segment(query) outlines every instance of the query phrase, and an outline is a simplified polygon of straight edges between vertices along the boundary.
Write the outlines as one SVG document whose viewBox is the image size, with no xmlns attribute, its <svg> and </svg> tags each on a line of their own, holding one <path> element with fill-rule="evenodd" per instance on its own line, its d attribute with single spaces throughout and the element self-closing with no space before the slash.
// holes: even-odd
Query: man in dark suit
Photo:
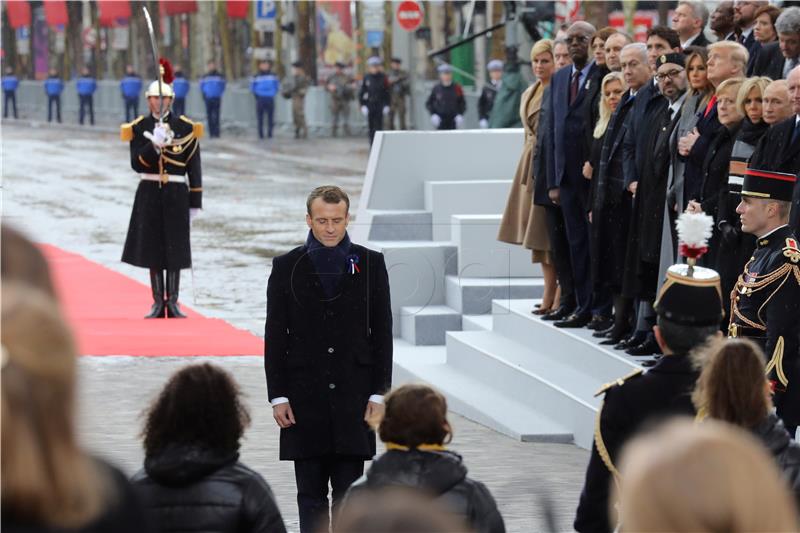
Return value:
<svg viewBox="0 0 800 533">
<path fill-rule="evenodd" d="M 734 2 L 734 20 L 736 31 L 736 40 L 747 49 L 749 56 L 749 61 L 747 70 L 748 73 L 753 67 L 755 59 L 762 45 L 755 38 L 754 32 L 755 20 L 755 13 L 761 7 L 769 3 L 765 0 L 760 0 L 746 1 L 738 0 Z"/>
<path fill-rule="evenodd" d="M 795 174 L 800 173 L 800 67 L 796 67 L 789 74 L 787 81 L 793 111 L 794 115 L 788 119 L 771 126 L 767 132 L 761 139 L 754 152 L 749 164 L 750 168 Z M 796 235 L 800 232 L 800 185 L 795 185 L 789 222 Z"/>
<path fill-rule="evenodd" d="M 791 7 L 785 9 L 777 19 L 775 23 L 775 27 L 778 34 L 778 42 L 765 45 L 759 51 L 752 70 L 752 75 L 768 76 L 774 80 L 785 79 L 792 69 L 800 65 L 800 7 Z"/>
<path fill-rule="evenodd" d="M 589 59 L 589 45 L 596 28 L 585 22 L 576 22 L 568 29 L 566 41 L 573 64 L 556 72 L 551 83 L 548 119 L 549 135 L 546 149 L 548 194 L 552 202 L 561 206 L 568 239 L 577 306 L 575 312 L 564 320 L 554 323 L 560 327 L 582 327 L 588 324 L 592 318 L 592 291 L 590 271 L 590 256 L 588 211 L 589 181 L 582 176 L 582 163 L 590 158 L 586 134 L 594 128 L 590 118 L 592 106 L 596 107 L 602 76 L 601 68 Z"/>
<path fill-rule="evenodd" d="M 703 3 L 689 0 L 682 0 L 678 4 L 674 12 L 672 20 L 672 29 L 676 31 L 680 38 L 681 49 L 685 50 L 690 46 L 706 47 L 709 43 L 703 32 L 709 17 L 708 9 Z"/>
<path fill-rule="evenodd" d="M 340 501 L 349 486 L 363 474 L 364 462 L 376 454 L 375 435 L 366 422 L 380 418 L 383 408 L 383 394 L 391 387 L 393 339 L 388 275 L 382 254 L 350 242 L 346 229 L 349 221 L 349 197 L 338 187 L 327 186 L 314 189 L 307 201 L 307 223 L 310 229 L 306 244 L 274 259 L 267 290 L 267 313 L 265 337 L 265 367 L 269 399 L 273 407 L 273 415 L 280 428 L 280 460 L 294 460 L 301 533 L 308 533 L 326 530 L 329 518 L 328 487 L 330 482 L 334 507 Z"/>
<path fill-rule="evenodd" d="M 609 510 L 614 507 L 609 500 L 612 477 L 619 481 L 617 465 L 622 448 L 629 440 L 650 423 L 675 415 L 694 415 L 691 396 L 698 374 L 689 353 L 715 335 L 720 337 L 719 326 L 723 314 L 718 275 L 712 270 L 696 266 L 692 275 L 687 272 L 687 265 L 672 265 L 667 272 L 667 282 L 662 287 L 656 305 L 658 316 L 654 333 L 664 355 L 654 367 L 645 373 L 637 370 L 604 386 L 596 395 L 605 394 L 604 402 L 598 410 L 595 437 L 573 527 L 579 532 L 599 533 L 613 531 L 617 521 L 616 516 L 609 516 Z"/>
</svg>

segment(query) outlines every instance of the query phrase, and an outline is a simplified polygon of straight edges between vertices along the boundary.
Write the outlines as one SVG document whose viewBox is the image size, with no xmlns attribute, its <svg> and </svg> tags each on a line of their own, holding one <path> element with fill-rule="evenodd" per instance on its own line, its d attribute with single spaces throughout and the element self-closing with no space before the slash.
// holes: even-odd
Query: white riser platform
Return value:
<svg viewBox="0 0 800 533">
<path fill-rule="evenodd" d="M 503 212 L 512 181 L 508 180 L 456 181 L 426 181 L 425 186 L 425 210 L 431 213 L 432 219 L 432 238 L 436 241 L 450 241 L 452 237 L 452 215 L 489 214 L 497 214 Z"/>
</svg>

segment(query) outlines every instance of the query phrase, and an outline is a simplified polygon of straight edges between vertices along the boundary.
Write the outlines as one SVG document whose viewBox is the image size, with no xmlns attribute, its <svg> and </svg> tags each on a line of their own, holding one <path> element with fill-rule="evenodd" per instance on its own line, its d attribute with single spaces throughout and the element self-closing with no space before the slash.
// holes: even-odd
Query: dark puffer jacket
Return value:
<svg viewBox="0 0 800 533">
<path fill-rule="evenodd" d="M 352 485 L 348 492 L 344 505 L 353 496 L 364 490 L 378 490 L 389 487 L 399 487 L 419 489 L 436 496 L 455 514 L 462 516 L 474 529 L 477 533 L 505 533 L 505 528 L 503 519 L 491 494 L 484 484 L 467 477 L 467 471 L 460 456 L 452 452 L 434 452 L 414 450 L 408 451 L 390 450 L 374 461 L 366 474 Z"/>
<path fill-rule="evenodd" d="M 793 492 L 796 502 L 800 507 L 800 443 L 792 440 L 781 419 L 772 412 L 765 421 L 753 429 L 753 433 L 765 444 L 775 459 L 783 475 Z"/>
<path fill-rule="evenodd" d="M 252 533 L 285 533 L 285 527 L 270 487 L 259 474 L 238 462 L 238 453 L 223 455 L 196 447 L 173 447 L 146 459 L 144 468 L 133 477 L 132 481 L 144 504 L 149 509 L 153 524 L 162 532 Z"/>
</svg>

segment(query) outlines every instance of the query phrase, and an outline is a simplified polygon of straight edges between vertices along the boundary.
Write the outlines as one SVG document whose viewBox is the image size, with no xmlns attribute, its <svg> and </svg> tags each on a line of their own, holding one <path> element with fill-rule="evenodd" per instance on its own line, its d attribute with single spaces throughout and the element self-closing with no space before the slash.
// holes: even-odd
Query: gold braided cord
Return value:
<svg viewBox="0 0 800 533">
<path fill-rule="evenodd" d="M 753 276 L 753 281 L 745 281 L 742 275 L 740 275 L 736 285 L 736 292 L 741 293 L 746 295 L 768 289 L 769 286 L 780 280 L 780 283 L 771 293 L 759 309 L 757 313 L 757 319 L 761 321 L 760 324 L 749 319 L 740 312 L 736 303 L 735 299 L 732 299 L 732 316 L 734 315 L 748 326 L 757 329 L 765 331 L 767 329 L 761 315 L 764 308 L 767 304 L 793 274 L 799 285 L 800 283 L 800 266 L 786 263 L 779 268 L 768 274 L 761 276 Z M 749 261 L 745 268 L 745 272 L 748 272 Z"/>
<path fill-rule="evenodd" d="M 771 358 L 765 369 L 765 372 L 768 376 L 774 367 L 780 383 L 785 387 L 788 387 L 788 380 L 783 369 L 784 341 L 783 336 L 780 336 L 777 341 Z"/>
<path fill-rule="evenodd" d="M 612 475 L 616 483 L 618 484 L 620 475 L 617 469 L 613 463 L 602 436 L 601 427 L 601 416 L 604 403 L 603 401 L 598 410 L 595 422 L 594 432 L 596 448 L 601 459 Z"/>
</svg>

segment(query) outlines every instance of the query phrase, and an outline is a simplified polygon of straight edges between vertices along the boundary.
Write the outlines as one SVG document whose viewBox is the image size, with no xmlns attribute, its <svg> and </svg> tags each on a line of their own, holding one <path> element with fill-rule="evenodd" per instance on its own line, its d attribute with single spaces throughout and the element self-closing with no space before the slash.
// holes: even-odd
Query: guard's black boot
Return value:
<svg viewBox="0 0 800 533">
<path fill-rule="evenodd" d="M 186 316 L 182 313 L 178 304 L 180 277 L 180 271 L 167 271 L 167 292 L 168 298 L 166 302 L 167 314 L 167 318 L 186 318 Z"/>
<path fill-rule="evenodd" d="M 154 302 L 152 306 L 149 314 L 144 317 L 148 319 L 155 318 L 165 318 L 164 280 L 163 273 L 161 270 L 150 269 L 150 277 L 152 293 Z"/>
</svg>

